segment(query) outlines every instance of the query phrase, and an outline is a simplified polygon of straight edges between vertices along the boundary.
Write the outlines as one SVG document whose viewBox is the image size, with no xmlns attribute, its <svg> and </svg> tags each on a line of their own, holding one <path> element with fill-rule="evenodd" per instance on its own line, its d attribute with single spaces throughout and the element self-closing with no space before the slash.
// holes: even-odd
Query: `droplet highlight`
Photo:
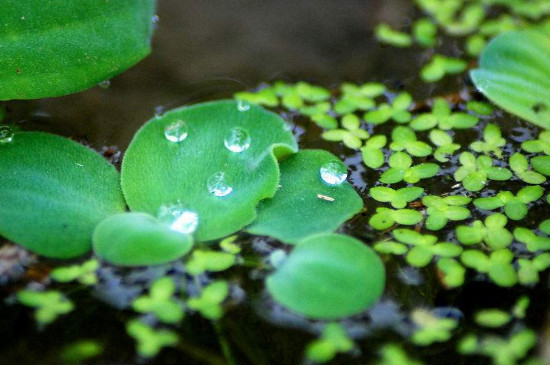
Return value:
<svg viewBox="0 0 550 365">
<path fill-rule="evenodd" d="M 213 195 L 217 197 L 223 197 L 229 195 L 234 190 L 228 183 L 224 172 L 218 172 L 210 176 L 207 180 L 207 188 L 209 192 Z"/>
<path fill-rule="evenodd" d="M 0 127 L 0 144 L 5 144 L 9 143 L 13 141 L 14 134 L 12 130 L 9 126 L 3 125 L 1 126 Z"/>
<path fill-rule="evenodd" d="M 160 222 L 170 225 L 170 228 L 174 231 L 185 234 L 190 234 L 196 230 L 198 226 L 199 218 L 197 213 L 191 210 L 185 208 L 184 204 L 177 202 L 179 203 L 166 204 L 161 206 L 157 217 Z"/>
<path fill-rule="evenodd" d="M 187 125 L 183 120 L 179 120 L 174 122 L 165 127 L 164 134 L 166 139 L 171 142 L 178 143 L 183 141 L 187 138 L 188 134 L 188 130 Z"/>
<path fill-rule="evenodd" d="M 99 81 L 98 86 L 103 89 L 108 89 L 111 85 L 111 84 L 110 80 L 105 80 L 100 82 Z"/>
<path fill-rule="evenodd" d="M 251 139 L 247 131 L 241 128 L 236 127 L 232 129 L 228 135 L 224 140 L 224 144 L 226 148 L 232 152 L 239 153 L 244 151 L 249 148 L 251 143 Z"/>
<path fill-rule="evenodd" d="M 242 100 L 238 100 L 237 105 L 237 107 L 240 112 L 245 112 L 249 110 L 250 110 L 250 104 L 247 102 Z"/>
<path fill-rule="evenodd" d="M 347 176 L 347 169 L 343 163 L 333 161 L 323 164 L 320 169 L 320 175 L 323 181 L 327 184 L 333 186 L 340 185 L 346 180 Z"/>
</svg>

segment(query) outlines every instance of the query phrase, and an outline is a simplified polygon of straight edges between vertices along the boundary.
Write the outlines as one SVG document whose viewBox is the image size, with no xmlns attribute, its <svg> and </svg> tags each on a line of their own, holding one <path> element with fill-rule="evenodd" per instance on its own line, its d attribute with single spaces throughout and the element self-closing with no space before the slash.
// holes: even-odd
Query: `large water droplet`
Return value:
<svg viewBox="0 0 550 365">
<path fill-rule="evenodd" d="M 242 100 L 238 100 L 237 105 L 237 107 L 240 112 L 245 112 L 249 110 L 250 110 L 250 104 L 247 102 Z"/>
<path fill-rule="evenodd" d="M 177 202 L 179 203 L 175 203 L 162 205 L 158 214 L 158 220 L 163 223 L 169 224 L 171 229 L 180 233 L 189 234 L 195 231 L 198 225 L 198 216 L 196 212 L 185 208 L 184 204 Z"/>
<path fill-rule="evenodd" d="M 224 140 L 224 144 L 227 149 L 233 152 L 238 153 L 242 152 L 249 148 L 251 143 L 251 139 L 247 131 L 243 129 L 237 127 L 232 129 L 228 136 Z"/>
<path fill-rule="evenodd" d="M 345 181 L 347 177 L 347 170 L 344 164 L 340 162 L 332 161 L 333 162 L 328 162 L 322 165 L 320 169 L 320 175 L 323 181 L 329 185 L 336 186 L 334 185 L 339 185 Z"/>
<path fill-rule="evenodd" d="M 221 172 L 217 172 L 211 176 L 207 179 L 207 185 L 208 191 L 212 194 L 217 197 L 223 197 L 228 195 L 232 192 L 233 188 L 229 185 L 225 176 L 225 173 Z"/>
<path fill-rule="evenodd" d="M 0 128 L 0 144 L 6 144 L 12 142 L 14 135 L 13 131 L 12 130 L 9 126 L 3 125 L 1 125 Z"/>
<path fill-rule="evenodd" d="M 179 120 L 172 123 L 167 126 L 164 131 L 164 134 L 167 140 L 171 142 L 177 143 L 181 142 L 187 138 L 188 134 L 188 129 L 186 124 L 183 120 Z"/>
<path fill-rule="evenodd" d="M 109 88 L 111 84 L 110 80 L 105 80 L 100 82 L 99 81 L 98 86 L 103 89 L 107 89 Z"/>
</svg>

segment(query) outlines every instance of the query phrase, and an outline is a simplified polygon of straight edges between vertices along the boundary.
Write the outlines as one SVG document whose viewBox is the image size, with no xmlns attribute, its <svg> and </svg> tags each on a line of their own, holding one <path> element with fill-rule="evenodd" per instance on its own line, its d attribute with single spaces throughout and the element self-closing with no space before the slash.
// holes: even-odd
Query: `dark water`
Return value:
<svg viewBox="0 0 550 365">
<path fill-rule="evenodd" d="M 93 146 L 116 145 L 125 149 L 136 129 L 153 116 L 157 107 L 168 109 L 200 101 L 230 97 L 236 91 L 253 87 L 262 82 L 278 79 L 295 80 L 309 80 L 327 86 L 339 84 L 343 81 L 384 80 L 394 81 L 403 80 L 414 74 L 414 62 L 400 62 L 402 56 L 414 60 L 412 50 L 401 51 L 396 54 L 394 49 L 381 47 L 373 40 L 372 29 L 380 20 L 392 20 L 399 25 L 408 21 L 406 17 L 412 10 L 412 4 L 407 1 L 356 0 L 334 1 L 327 0 L 271 1 L 233 0 L 193 1 L 159 0 L 159 20 L 153 42 L 153 51 L 150 56 L 128 71 L 112 79 L 110 88 L 105 90 L 98 87 L 78 94 L 52 99 L 8 103 L 8 122 L 26 122 L 24 128 L 44 130 L 89 141 Z"/>
<path fill-rule="evenodd" d="M 379 21 L 388 21 L 396 25 L 405 24 L 414 12 L 411 2 L 401 0 L 379 1 L 250 1 L 188 1 L 166 0 L 159 3 L 159 21 L 154 40 L 152 55 L 130 70 L 112 79 L 110 89 L 96 87 L 81 93 L 59 98 L 7 103 L 7 122 L 19 124 L 23 129 L 43 130 L 88 142 L 94 147 L 117 146 L 123 151 L 136 130 L 157 111 L 202 101 L 230 97 L 234 92 L 253 87 L 262 82 L 278 79 L 293 81 L 306 80 L 329 87 L 344 82 L 381 81 L 393 89 L 405 88 L 419 100 L 460 90 L 466 81 L 456 76 L 436 86 L 422 84 L 417 77 L 418 66 L 428 55 L 417 49 L 405 50 L 382 47 L 374 41 L 372 30 Z M 393 259 L 386 262 L 389 280 L 382 305 L 346 323 L 352 333 L 361 338 L 356 356 L 338 356 L 334 364 L 364 364 L 372 362 L 381 344 L 391 341 L 398 342 L 411 330 L 411 324 L 403 317 L 414 307 L 457 307 L 469 319 L 477 309 L 492 306 L 509 308 L 522 293 L 532 298 L 527 321 L 532 328 L 541 329 L 549 301 L 546 275 L 535 288 L 502 289 L 481 280 L 472 280 L 460 289 L 442 290 L 432 267 L 411 270 Z M 70 297 L 76 301 L 77 309 L 42 331 L 37 329 L 28 309 L 17 305 L 2 305 L 0 316 L 0 364 L 58 364 L 61 347 L 78 339 L 98 339 L 105 347 L 104 356 L 92 364 L 127 364 L 136 362 L 133 340 L 125 334 L 124 324 L 133 314 L 99 301 L 93 293 L 75 287 Z M 262 288 L 264 272 L 255 273 L 245 268 L 236 268 L 225 275 L 246 289 L 247 297 L 233 292 L 234 302 L 221 322 L 222 331 L 233 349 L 237 364 L 298 364 L 302 362 L 303 349 L 320 325 L 289 315 L 265 298 Z M 178 348 L 164 350 L 151 364 L 225 364 L 217 335 L 210 322 L 195 316 L 186 319 L 179 333 L 182 339 Z M 296 119 L 301 148 L 326 148 L 345 160 L 352 172 L 350 179 L 364 198 L 370 212 L 377 206 L 367 198 L 366 189 L 377 181 L 378 175 L 367 174 L 358 154 L 339 145 L 320 140 L 320 131 L 312 124 Z M 412 355 L 420 353 L 427 364 L 487 364 L 487 359 L 475 357 L 459 358 L 454 354 L 455 340 L 420 350 L 404 345 Z M 103 279 L 123 277 L 121 288 L 132 298 L 158 275 L 177 275 L 177 268 L 167 266 L 158 272 L 146 272 L 142 281 L 127 278 L 126 274 L 104 268 Z M 343 230 L 371 243 L 380 235 L 368 227 L 366 215 L 360 215 L 344 225 Z M 244 236 L 240 239 L 249 243 L 244 254 L 254 258 L 266 256 L 276 243 L 257 240 Z M 532 129 L 510 117 L 499 116 L 503 130 L 519 134 L 528 131 L 516 143 L 529 136 Z M 435 178 L 424 183 L 433 193 L 449 191 L 449 184 Z M 548 214 L 546 206 L 533 206 L 525 222 L 538 221 L 540 216 Z M 464 145 L 480 136 L 481 128 L 467 132 L 460 142 Z M 466 330 L 475 329 L 474 323 L 462 323 L 455 339 Z M 8 295 L 15 288 L 8 288 L 1 294 Z M 502 189 L 497 182 L 488 188 Z M 449 162 L 447 167 L 449 172 L 456 166 Z M 411 284 L 420 279 L 422 285 Z M 378 323 L 384 319 L 387 327 Z"/>
</svg>

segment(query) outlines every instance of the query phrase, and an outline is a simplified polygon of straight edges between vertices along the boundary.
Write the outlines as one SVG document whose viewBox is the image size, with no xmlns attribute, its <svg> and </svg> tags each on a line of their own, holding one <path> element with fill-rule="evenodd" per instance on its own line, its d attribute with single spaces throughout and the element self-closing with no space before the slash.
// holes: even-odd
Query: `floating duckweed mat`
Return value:
<svg viewBox="0 0 550 365">
<path fill-rule="evenodd" d="M 23 278 L 1 277 L 17 283 L 6 309 L 8 322 L 1 330 L 7 339 L 8 331 L 35 328 L 24 344 L 33 344 L 42 363 L 77 363 L 100 358 L 129 363 L 141 358 L 156 363 L 182 362 L 201 364 L 278 364 L 321 363 L 344 364 L 544 364 L 545 319 L 549 301 L 550 235 L 549 209 L 550 143 L 549 133 L 503 111 L 466 81 L 456 93 L 417 100 L 412 90 L 393 90 L 382 82 L 346 83 L 331 89 L 303 82 L 292 83 L 279 81 L 235 94 L 240 112 L 257 104 L 274 111 L 289 121 L 300 148 L 326 149 L 344 161 L 349 182 L 364 201 L 362 210 L 333 233 L 318 240 L 327 243 L 350 234 L 358 259 L 352 266 L 330 258 L 330 250 L 317 257 L 311 236 L 305 248 L 245 232 L 256 232 L 253 226 L 234 235 L 206 243 L 198 241 L 188 257 L 157 266 L 129 268 L 110 265 L 93 256 L 67 265 L 41 260 L 29 268 Z M 550 5 L 545 1 L 471 1 L 465 6 L 459 1 L 420 0 L 416 3 L 425 16 L 414 21 L 410 29 L 397 30 L 383 24 L 375 29 L 377 39 L 394 46 L 435 49 L 429 62 L 418 71 L 421 80 L 431 83 L 456 74 L 462 82 L 489 40 L 506 31 L 535 27 L 545 32 L 549 27 Z M 311 278 L 295 267 L 314 267 L 322 261 L 331 265 L 325 279 L 337 282 L 339 272 L 346 274 L 343 289 L 364 285 L 353 273 L 370 271 L 359 257 L 377 252 L 385 269 L 386 284 L 383 296 L 370 308 L 325 308 L 310 297 L 299 300 L 300 286 L 315 285 L 324 289 L 322 274 Z M 461 39 L 467 56 L 441 53 L 447 48 L 438 46 L 442 35 Z M 33 256 L 7 243 L 0 251 L 0 260 L 16 257 L 22 262 L 33 262 Z M 11 333 L 6 343 L 6 358 L 22 356 L 25 350 Z M 341 197 L 325 186 L 314 201 L 327 207 Z M 264 232 L 282 238 L 289 225 L 273 224 Z M 7 131 L 0 140 L 9 144 L 14 136 Z M 383 271 L 371 269 L 375 276 L 384 277 Z M 366 302 L 378 293 L 366 293 Z M 300 214 L 291 223 L 297 225 Z"/>
</svg>

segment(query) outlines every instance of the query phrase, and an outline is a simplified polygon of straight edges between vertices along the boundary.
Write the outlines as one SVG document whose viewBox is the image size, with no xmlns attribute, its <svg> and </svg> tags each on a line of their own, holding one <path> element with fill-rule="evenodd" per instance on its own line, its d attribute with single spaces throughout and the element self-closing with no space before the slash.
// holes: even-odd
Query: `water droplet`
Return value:
<svg viewBox="0 0 550 365">
<path fill-rule="evenodd" d="M 12 142 L 14 135 L 13 131 L 12 130 L 9 126 L 3 125 L 1 126 L 0 127 L 0 144 L 6 144 Z"/>
<path fill-rule="evenodd" d="M 164 114 L 165 111 L 163 106 L 156 106 L 154 109 L 154 117 L 157 119 L 161 118 Z"/>
<path fill-rule="evenodd" d="M 109 88 L 111 84 L 110 80 L 105 80 L 100 82 L 99 81 L 98 86 L 103 89 L 107 89 Z"/>
<path fill-rule="evenodd" d="M 185 207 L 181 202 L 162 205 L 160 209 L 157 217 L 160 222 L 169 224 L 171 229 L 180 233 L 189 234 L 196 230 L 198 225 L 198 216 L 196 212 L 185 208 Z"/>
<path fill-rule="evenodd" d="M 251 143 L 251 139 L 247 131 L 243 129 L 237 127 L 232 129 L 228 136 L 224 140 L 224 144 L 227 149 L 233 152 L 238 153 L 242 152 L 249 148 Z"/>
<path fill-rule="evenodd" d="M 275 268 L 276 268 L 280 267 L 283 262 L 287 259 L 287 255 L 285 251 L 281 249 L 277 249 L 272 252 L 269 256 L 269 263 Z"/>
<path fill-rule="evenodd" d="M 179 120 L 172 123 L 165 127 L 164 134 L 167 140 L 171 142 L 177 143 L 181 142 L 187 138 L 188 134 L 188 129 L 186 124 L 183 120 Z"/>
<path fill-rule="evenodd" d="M 336 186 L 334 185 L 339 185 L 345 181 L 347 177 L 347 170 L 344 164 L 340 162 L 332 161 L 333 162 L 328 162 L 322 165 L 320 169 L 320 175 L 323 181 L 329 185 Z"/>
<path fill-rule="evenodd" d="M 238 100 L 237 107 L 240 112 L 245 112 L 249 110 L 250 110 L 250 104 L 247 102 L 242 100 Z"/>
<path fill-rule="evenodd" d="M 212 194 L 217 197 L 223 197 L 228 195 L 232 192 L 233 188 L 229 185 L 223 172 L 218 172 L 210 176 L 207 180 L 207 185 L 208 191 Z"/>
</svg>

